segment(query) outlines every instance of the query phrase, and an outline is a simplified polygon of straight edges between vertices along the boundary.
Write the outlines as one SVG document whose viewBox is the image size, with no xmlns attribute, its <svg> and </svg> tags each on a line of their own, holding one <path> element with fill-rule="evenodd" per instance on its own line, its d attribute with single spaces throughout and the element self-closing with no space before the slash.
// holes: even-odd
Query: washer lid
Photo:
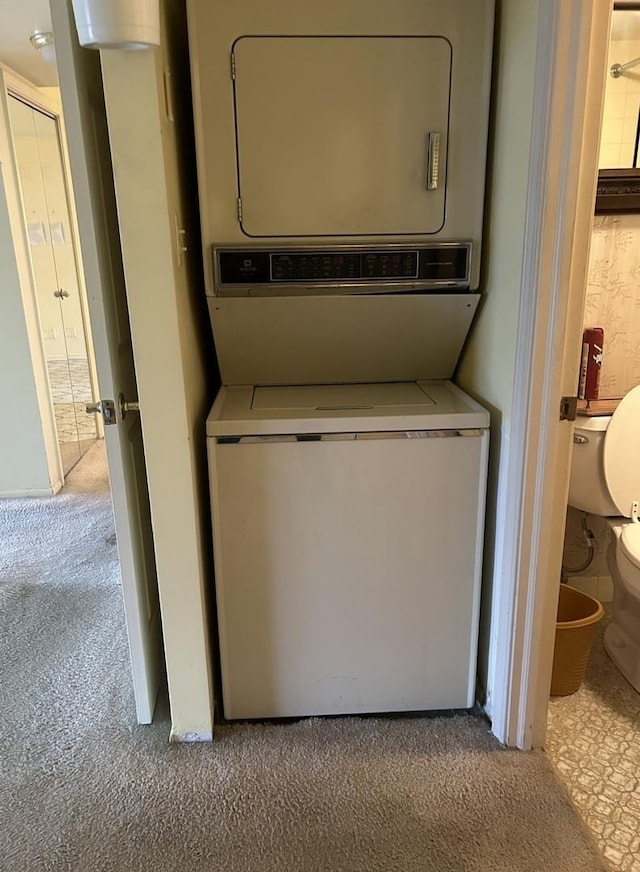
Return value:
<svg viewBox="0 0 640 872">
<path fill-rule="evenodd" d="M 231 437 L 296 434 L 311 434 L 461 430 L 480 430 L 490 427 L 489 413 L 452 383 L 440 380 L 407 383 L 288 386 L 226 386 L 221 388 L 207 420 L 206 431 L 208 436 Z"/>
<path fill-rule="evenodd" d="M 632 503 L 640 500 L 640 464 L 639 460 L 640 430 L 640 386 L 636 386 L 624 397 L 613 414 L 607 429 L 604 444 L 603 468 L 606 482 L 613 501 L 620 514 L 625 517 L 630 517 L 632 513 Z"/>
<path fill-rule="evenodd" d="M 286 387 L 260 386 L 254 388 L 251 408 L 258 411 L 303 410 L 328 411 L 352 410 L 433 405 L 434 401 L 417 382 L 401 383 L 292 386 Z"/>
<path fill-rule="evenodd" d="M 640 523 L 633 523 L 625 525 L 620 536 L 620 542 L 621 550 L 625 555 L 634 565 L 640 569 Z"/>
</svg>

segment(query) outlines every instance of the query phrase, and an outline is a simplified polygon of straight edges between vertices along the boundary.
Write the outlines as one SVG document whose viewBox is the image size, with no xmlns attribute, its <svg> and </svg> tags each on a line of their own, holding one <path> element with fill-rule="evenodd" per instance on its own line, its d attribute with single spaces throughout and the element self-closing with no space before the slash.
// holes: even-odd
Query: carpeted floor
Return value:
<svg viewBox="0 0 640 872">
<path fill-rule="evenodd" d="M 464 716 L 447 719 L 317 719 L 286 725 L 220 727 L 212 745 L 170 746 L 166 702 L 162 702 L 153 727 L 136 727 L 130 687 L 116 554 L 101 445 L 94 446 L 76 468 L 63 494 L 51 499 L 0 502 L 0 705 L 2 728 L 0 735 L 0 868 L 4 872 L 79 871 L 88 872 L 442 872 L 595 872 L 606 869 L 543 754 L 509 752 L 498 747 L 483 720 Z"/>
</svg>

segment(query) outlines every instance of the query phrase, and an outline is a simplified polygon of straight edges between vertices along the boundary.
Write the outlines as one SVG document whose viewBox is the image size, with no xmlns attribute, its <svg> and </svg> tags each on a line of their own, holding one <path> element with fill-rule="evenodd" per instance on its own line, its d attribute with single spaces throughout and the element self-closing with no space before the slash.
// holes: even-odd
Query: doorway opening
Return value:
<svg viewBox="0 0 640 872">
<path fill-rule="evenodd" d="M 611 494 L 612 485 L 602 463 L 589 467 L 573 462 L 563 557 L 563 582 L 604 604 L 605 614 L 594 635 L 584 680 L 576 693 L 551 698 L 545 748 L 607 860 L 614 869 L 635 869 L 640 848 L 640 784 L 636 770 L 640 747 L 640 684 L 628 670 L 621 667 L 607 640 L 622 608 L 629 628 L 635 611 L 640 631 L 640 592 L 631 593 L 619 570 L 620 531 L 631 522 L 628 512 L 590 508 L 597 490 Z M 618 176 L 627 178 L 627 193 L 635 183 L 637 194 L 622 204 L 603 199 L 601 183 L 593 225 L 582 329 L 603 328 L 603 339 L 597 352 L 585 342 L 583 385 L 573 445 L 574 461 L 578 451 L 588 450 L 588 442 L 608 439 L 608 427 L 621 402 L 640 382 L 640 183 L 637 152 L 640 127 L 640 66 L 630 62 L 640 59 L 640 4 L 614 4 L 600 144 L 599 170 L 605 187 Z"/>
<path fill-rule="evenodd" d="M 79 601 L 91 601 L 102 583 L 118 590 L 107 619 L 126 626 L 133 679 L 133 700 L 138 723 L 151 723 L 161 676 L 161 650 L 153 542 L 139 415 L 124 415 L 138 406 L 122 268 L 104 109 L 100 110 L 101 83 L 99 60 L 94 54 L 81 72 L 90 71 L 91 100 L 84 94 L 83 110 L 90 113 L 94 145 L 101 161 L 97 169 L 94 153 L 85 148 L 86 117 L 78 119 L 73 99 L 63 121 L 60 88 L 40 88 L 0 64 L 0 241 L 5 263 L 7 317 L 2 330 L 6 344 L 3 386 L 12 399 L 9 427 L 15 457 L 1 469 L 3 572 L 9 580 L 18 579 L 28 594 L 38 589 L 42 578 L 52 574 L 51 588 L 73 615 Z M 101 385 L 107 396 L 134 398 L 105 434 L 101 412 L 94 348 L 94 337 Z M 105 319 L 106 294 L 103 277 L 112 282 L 113 303 L 120 306 L 116 317 Z M 159 654 L 150 670 L 141 650 L 149 637 Z M 74 68 L 65 87 L 90 86 Z M 65 537 L 52 553 L 53 529 Z M 114 362 L 121 366 L 121 377 L 114 386 Z M 47 605 L 33 619 L 47 621 Z M 74 644 L 85 654 L 83 638 L 76 638 Z"/>
<path fill-rule="evenodd" d="M 94 400 L 95 373 L 89 326 L 84 301 L 77 247 L 74 242 L 73 224 L 65 173 L 58 117 L 41 106 L 32 105 L 24 96 L 9 91 L 7 100 L 11 139 L 20 181 L 20 190 L 39 316 L 39 329 L 45 358 L 59 454 L 64 477 L 100 436 L 95 414 L 87 414 L 86 405 Z"/>
</svg>

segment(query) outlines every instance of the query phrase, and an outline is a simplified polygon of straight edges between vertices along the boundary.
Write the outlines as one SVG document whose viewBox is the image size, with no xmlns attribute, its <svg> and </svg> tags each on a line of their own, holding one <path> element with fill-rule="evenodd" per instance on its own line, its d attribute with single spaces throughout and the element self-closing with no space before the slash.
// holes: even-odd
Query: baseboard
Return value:
<svg viewBox="0 0 640 872">
<path fill-rule="evenodd" d="M 613 601 L 613 584 L 612 579 L 608 576 L 587 576 L 569 575 L 567 581 L 568 585 L 604 603 Z"/>
<path fill-rule="evenodd" d="M 0 492 L 0 499 L 25 498 L 29 497 L 34 498 L 50 497 L 56 493 L 60 489 L 62 485 L 61 483 L 57 483 L 50 488 L 42 489 L 7 491 Z"/>
<path fill-rule="evenodd" d="M 212 732 L 176 732 L 172 728 L 169 739 L 170 743 L 190 743 L 213 742 L 213 736 Z"/>
</svg>

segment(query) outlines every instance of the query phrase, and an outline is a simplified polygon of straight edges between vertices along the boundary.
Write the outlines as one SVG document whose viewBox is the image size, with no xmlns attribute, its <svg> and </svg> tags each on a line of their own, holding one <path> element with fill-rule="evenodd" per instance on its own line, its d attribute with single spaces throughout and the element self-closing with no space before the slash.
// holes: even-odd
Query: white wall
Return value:
<svg viewBox="0 0 640 872">
<path fill-rule="evenodd" d="M 196 159 L 188 156 L 193 151 L 184 6 L 180 0 L 164 0 L 163 7 L 163 51 L 102 52 L 103 73 L 129 311 L 136 367 L 154 535 L 172 721 L 172 737 L 176 740 L 211 736 L 213 720 L 212 654 L 209 642 L 210 527 L 206 497 L 205 420 L 215 388 L 214 370 L 205 351 L 212 345 L 209 335 L 201 272 L 197 204 L 192 174 Z M 170 99 L 165 102 L 165 79 Z"/>
<path fill-rule="evenodd" d="M 483 256 L 482 304 L 456 373 L 456 382 L 491 411 L 491 445 L 486 527 L 479 667 L 480 686 L 489 692 L 486 710 L 491 711 L 490 687 L 489 640 L 496 582 L 493 577 L 495 552 L 500 532 L 499 511 L 508 511 L 508 503 L 502 490 L 506 468 L 511 421 L 525 231 L 525 218 L 529 169 L 539 0 L 498 0 L 497 11 L 493 103 L 487 188 L 487 218 Z"/>
<path fill-rule="evenodd" d="M 51 493 L 51 487 L 34 373 L 24 312 L 18 268 L 9 218 L 9 210 L 5 189 L 5 164 L 0 177 L 0 309 L 2 316 L 0 339 L 0 407 L 2 411 L 2 433 L 0 441 L 0 496 Z"/>
<path fill-rule="evenodd" d="M 38 90 L 0 63 L 0 168 L 1 172 L 0 215 L 0 401 L 4 416 L 0 444 L 0 497 L 50 495 L 62 486 L 62 469 L 57 446 L 54 415 L 50 397 L 45 357 L 39 330 L 39 318 L 28 241 L 20 196 L 19 179 L 12 146 L 7 97 L 7 87 L 20 94 L 38 95 Z"/>
</svg>

